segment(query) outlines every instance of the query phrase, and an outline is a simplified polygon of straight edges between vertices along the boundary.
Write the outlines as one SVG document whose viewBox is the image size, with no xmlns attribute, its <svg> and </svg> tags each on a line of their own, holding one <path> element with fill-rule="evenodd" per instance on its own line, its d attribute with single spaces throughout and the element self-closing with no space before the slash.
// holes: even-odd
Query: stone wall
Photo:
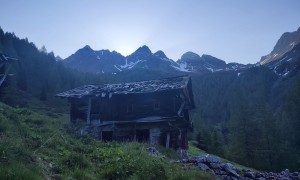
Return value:
<svg viewBox="0 0 300 180">
<path fill-rule="evenodd" d="M 248 169 L 244 169 L 236 166 L 230 163 L 222 163 L 219 157 L 212 156 L 208 155 L 201 155 L 203 156 L 198 156 L 187 159 L 185 159 L 177 161 L 179 163 L 192 163 L 193 165 L 198 167 L 199 169 L 204 171 L 209 172 L 214 175 L 221 179 L 230 180 L 240 180 L 238 179 L 247 180 L 253 179 L 258 180 L 265 180 L 269 179 L 280 180 L 300 180 L 300 173 L 298 172 L 291 172 L 287 169 L 279 173 L 267 172 L 261 172 Z"/>
</svg>

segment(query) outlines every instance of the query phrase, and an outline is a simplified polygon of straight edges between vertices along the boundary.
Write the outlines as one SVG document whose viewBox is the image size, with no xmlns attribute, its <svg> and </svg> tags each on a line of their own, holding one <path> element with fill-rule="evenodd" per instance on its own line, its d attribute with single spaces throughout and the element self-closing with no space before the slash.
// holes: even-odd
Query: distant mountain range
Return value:
<svg viewBox="0 0 300 180">
<path fill-rule="evenodd" d="M 130 71 L 139 69 L 152 70 L 164 72 L 185 72 L 202 73 L 222 71 L 237 71 L 249 68 L 250 67 L 262 65 L 266 66 L 273 70 L 276 74 L 282 76 L 286 75 L 291 71 L 296 68 L 299 63 L 300 51 L 300 28 L 294 32 L 287 32 L 282 35 L 276 44 L 273 50 L 270 54 L 263 56 L 257 64 L 247 64 L 247 65 L 236 63 L 227 63 L 223 60 L 217 58 L 210 55 L 203 55 L 201 56 L 193 52 L 185 52 L 177 62 L 167 57 L 163 51 L 158 51 L 154 53 L 145 45 L 139 48 L 130 55 L 125 57 L 116 51 L 102 50 L 94 50 L 88 45 L 80 49 L 70 56 L 62 61 L 66 65 L 64 66 L 84 72 L 97 73 L 110 73 L 114 74 L 123 71 Z"/>
<path fill-rule="evenodd" d="M 137 69 L 158 70 L 164 72 L 174 72 L 178 71 L 183 72 L 210 72 L 231 70 L 244 69 L 252 65 L 246 65 L 235 63 L 228 63 L 228 64 L 224 61 L 209 55 L 205 55 L 199 56 L 198 54 L 191 52 L 185 52 L 177 62 L 167 57 L 163 51 L 159 51 L 152 53 L 150 49 L 145 45 L 139 48 L 129 56 L 125 57 L 116 51 L 102 50 L 97 51 L 93 49 L 88 45 L 80 49 L 70 56 L 63 61 L 66 66 L 73 69 L 76 69 L 83 72 L 100 73 L 117 73 L 121 71 L 135 70 Z"/>
</svg>

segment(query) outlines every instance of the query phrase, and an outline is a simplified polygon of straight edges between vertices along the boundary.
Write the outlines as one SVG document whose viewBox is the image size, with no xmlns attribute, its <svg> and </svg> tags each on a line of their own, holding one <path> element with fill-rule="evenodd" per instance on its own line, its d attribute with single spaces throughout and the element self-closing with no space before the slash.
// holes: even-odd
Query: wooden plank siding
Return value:
<svg viewBox="0 0 300 180">
<path fill-rule="evenodd" d="M 131 141 L 148 142 L 151 144 L 160 144 L 168 148 L 181 149 L 188 149 L 187 134 L 192 128 L 192 122 L 190 118 L 190 110 L 195 108 L 191 86 L 190 78 L 180 77 L 170 79 L 148 81 L 119 84 L 114 84 L 101 86 L 89 85 L 62 93 L 58 96 L 68 98 L 71 104 L 70 111 L 70 119 L 71 123 L 77 123 L 81 121 L 81 125 L 85 123 L 80 130 L 80 135 L 89 134 L 103 141 L 110 141 L 114 140 L 121 141 Z M 170 84 L 163 84 L 167 82 Z M 146 86 L 148 83 L 149 87 Z"/>
</svg>

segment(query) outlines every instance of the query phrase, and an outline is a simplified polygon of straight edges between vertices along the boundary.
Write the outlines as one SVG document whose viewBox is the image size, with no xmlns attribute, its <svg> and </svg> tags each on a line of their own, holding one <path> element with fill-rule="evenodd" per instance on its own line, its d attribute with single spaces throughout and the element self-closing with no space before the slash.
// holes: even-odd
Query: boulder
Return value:
<svg viewBox="0 0 300 180">
<path fill-rule="evenodd" d="M 259 178 L 256 179 L 258 180 L 265 180 L 267 179 L 263 177 L 259 177 Z"/>
<path fill-rule="evenodd" d="M 191 159 L 192 161 L 196 161 L 198 163 L 206 163 L 206 156 L 202 155 L 203 156 L 197 156 Z"/>
<path fill-rule="evenodd" d="M 186 163 L 192 163 L 196 166 L 201 170 L 211 173 L 212 175 L 216 175 L 219 178 L 223 180 L 224 179 L 232 180 L 239 179 L 244 179 L 248 180 L 252 179 L 259 180 L 266 180 L 266 179 L 270 180 L 274 179 L 275 180 L 279 179 L 282 180 L 300 180 L 300 173 L 298 172 L 291 172 L 287 169 L 284 170 L 279 173 L 267 172 L 258 172 L 247 169 L 236 167 L 233 164 L 229 163 L 222 163 L 219 157 L 212 156 L 208 155 L 203 155 L 195 157 L 194 157 L 190 159 L 185 159 L 181 160 L 181 162 Z"/>
<path fill-rule="evenodd" d="M 222 167 L 221 163 L 210 163 L 208 164 L 210 168 L 211 167 L 213 169 L 222 169 Z"/>
<path fill-rule="evenodd" d="M 244 173 L 244 177 L 249 177 L 247 178 L 255 179 L 256 175 L 256 173 L 251 171 L 247 171 Z"/>
<path fill-rule="evenodd" d="M 206 156 L 206 162 L 209 163 L 221 163 L 221 161 L 219 157 L 212 156 L 208 156 L 207 158 Z"/>
<path fill-rule="evenodd" d="M 221 179 L 226 180 L 232 180 L 231 176 L 226 175 L 222 175 L 221 178 Z"/>
<path fill-rule="evenodd" d="M 214 171 L 215 173 L 216 174 L 220 176 L 221 175 L 228 175 L 228 173 L 222 170 L 215 169 Z"/>
<path fill-rule="evenodd" d="M 219 157 L 207 155 L 200 155 L 202 156 L 198 156 L 191 159 L 194 160 L 198 162 L 199 163 L 221 163 L 221 161 Z"/>
<path fill-rule="evenodd" d="M 230 163 L 225 163 L 223 167 L 223 169 L 231 175 L 238 177 L 239 177 L 239 176 L 234 169 L 236 168 Z"/>
<path fill-rule="evenodd" d="M 198 163 L 198 168 L 204 171 L 207 171 L 211 169 L 207 166 L 207 165 L 202 163 Z"/>
</svg>

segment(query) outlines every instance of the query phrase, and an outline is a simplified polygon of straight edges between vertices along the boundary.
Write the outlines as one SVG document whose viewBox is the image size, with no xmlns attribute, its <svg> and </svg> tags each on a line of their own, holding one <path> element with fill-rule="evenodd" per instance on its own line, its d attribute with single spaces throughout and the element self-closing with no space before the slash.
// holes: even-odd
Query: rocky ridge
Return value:
<svg viewBox="0 0 300 180">
<path fill-rule="evenodd" d="M 262 56 L 260 62 L 258 62 L 262 65 L 265 65 L 272 62 L 280 60 L 285 54 L 293 49 L 296 45 L 300 43 L 300 26 L 297 31 L 291 32 L 285 32 L 279 39 L 273 49 L 268 55 Z"/>
</svg>

